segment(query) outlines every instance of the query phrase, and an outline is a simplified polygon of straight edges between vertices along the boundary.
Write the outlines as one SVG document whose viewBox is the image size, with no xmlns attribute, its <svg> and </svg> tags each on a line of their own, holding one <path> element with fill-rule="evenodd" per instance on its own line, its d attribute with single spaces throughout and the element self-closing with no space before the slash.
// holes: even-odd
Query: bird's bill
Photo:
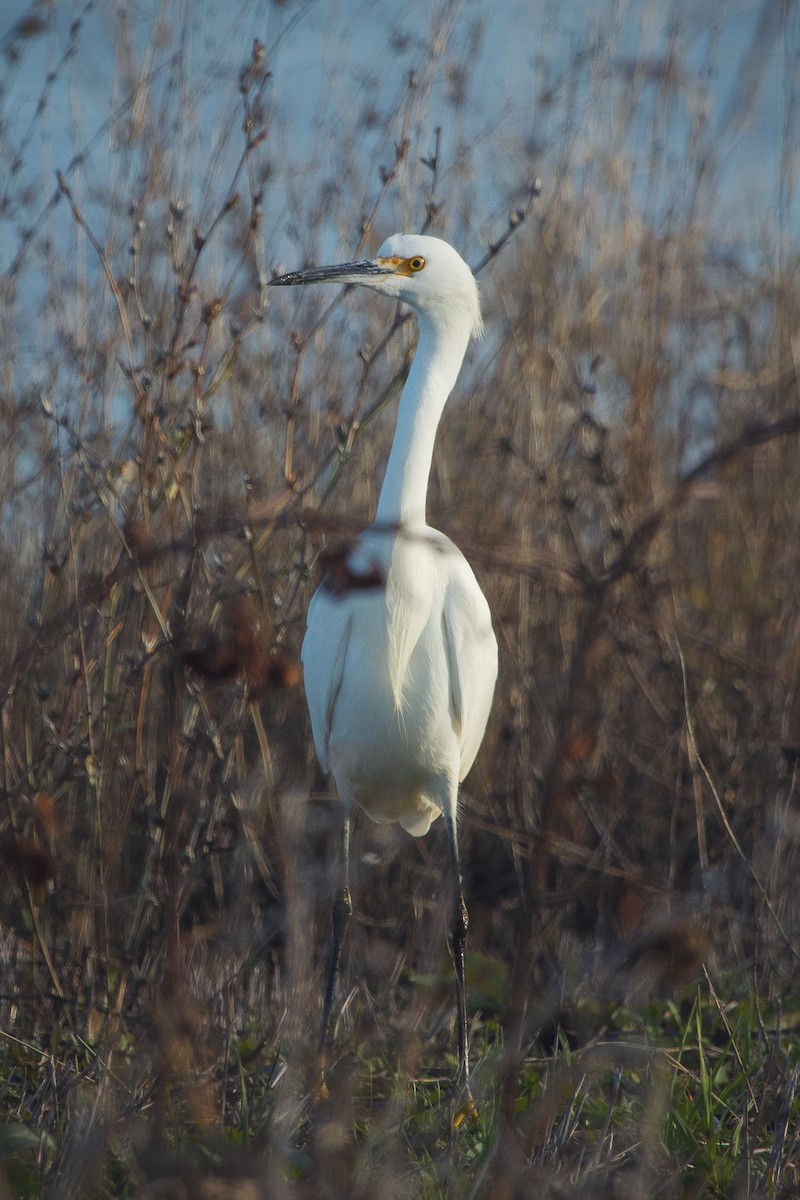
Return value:
<svg viewBox="0 0 800 1200">
<path fill-rule="evenodd" d="M 315 267 L 304 270 L 292 272 L 276 277 L 269 281 L 269 286 L 285 286 L 319 282 L 364 283 L 377 276 L 387 276 L 396 272 L 389 260 L 365 260 L 361 261 L 322 267 Z"/>
</svg>

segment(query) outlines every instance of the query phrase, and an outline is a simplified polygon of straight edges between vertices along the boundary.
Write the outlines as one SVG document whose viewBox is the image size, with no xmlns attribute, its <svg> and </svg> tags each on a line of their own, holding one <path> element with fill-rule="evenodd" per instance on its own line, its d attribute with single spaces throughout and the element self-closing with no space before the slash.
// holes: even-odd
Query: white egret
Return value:
<svg viewBox="0 0 800 1200">
<path fill-rule="evenodd" d="M 395 433 L 374 522 L 349 550 L 343 570 L 330 571 L 311 600 L 302 652 L 306 692 L 316 750 L 323 769 L 333 775 L 340 799 L 341 825 L 340 882 L 333 908 L 333 947 L 323 1007 L 321 1054 L 326 1046 L 343 939 L 352 908 L 349 886 L 350 813 L 356 803 L 376 822 L 397 822 L 413 836 L 425 835 L 436 816 L 445 817 L 455 906 L 451 939 L 456 974 L 460 1085 L 465 1101 L 461 1116 L 474 1110 L 470 1089 L 464 952 L 468 922 L 460 868 L 457 834 L 458 788 L 476 757 L 488 719 L 497 671 L 497 648 L 488 605 L 468 563 L 453 542 L 426 524 L 426 496 L 437 428 L 445 404 L 459 372 L 470 336 L 482 332 L 478 290 L 471 270 L 451 246 L 435 237 L 397 234 L 387 239 L 374 259 L 295 272 L 271 280 L 273 286 L 329 282 L 362 284 L 411 306 L 418 320 L 418 345 L 400 400 Z"/>
</svg>

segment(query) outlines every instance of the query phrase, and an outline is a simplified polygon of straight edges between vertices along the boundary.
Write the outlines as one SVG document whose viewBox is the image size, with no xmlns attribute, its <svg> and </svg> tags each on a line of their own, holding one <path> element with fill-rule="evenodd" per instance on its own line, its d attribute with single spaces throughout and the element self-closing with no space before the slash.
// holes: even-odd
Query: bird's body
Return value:
<svg viewBox="0 0 800 1200">
<path fill-rule="evenodd" d="M 303 652 L 305 682 L 316 748 L 321 765 L 334 776 L 342 803 L 358 805 L 378 822 L 397 821 L 413 836 L 425 835 L 433 819 L 455 803 L 454 787 L 464 778 L 476 755 L 488 717 L 497 665 L 497 654 L 488 606 L 464 557 L 448 538 L 422 524 L 394 531 L 373 528 L 363 535 L 347 561 L 353 585 L 345 592 L 322 585 L 312 600 Z M 369 586 L 358 586 L 359 578 L 373 581 Z M 470 691 L 470 680 L 483 685 Z"/>
<path fill-rule="evenodd" d="M 302 654 L 307 698 L 320 765 L 334 776 L 342 807 L 343 885 L 334 910 L 334 947 L 323 1015 L 323 1044 L 327 1033 L 342 939 L 350 910 L 348 868 L 350 811 L 355 803 L 379 823 L 396 821 L 415 837 L 426 834 L 434 817 L 445 815 L 455 888 L 456 918 L 452 937 L 458 984 L 459 1042 L 462 1081 L 470 1105 L 464 955 L 467 919 L 461 884 L 456 828 L 458 787 L 478 752 L 489 714 L 497 671 L 497 647 L 487 603 L 466 559 L 447 537 L 426 525 L 425 504 L 437 428 L 471 336 L 482 331 L 477 287 L 468 266 L 448 244 L 428 236 L 396 235 L 386 241 L 374 260 L 292 273 L 271 282 L 281 284 L 333 281 L 362 284 L 409 303 L 417 315 L 420 339 L 400 401 L 396 428 L 375 521 L 323 581 L 311 602 Z"/>
</svg>

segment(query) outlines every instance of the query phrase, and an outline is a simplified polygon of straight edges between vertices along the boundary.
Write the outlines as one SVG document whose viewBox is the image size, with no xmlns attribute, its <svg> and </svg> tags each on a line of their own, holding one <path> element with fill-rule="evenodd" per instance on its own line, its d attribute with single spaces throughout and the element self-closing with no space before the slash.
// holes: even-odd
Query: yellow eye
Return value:
<svg viewBox="0 0 800 1200">
<path fill-rule="evenodd" d="M 425 259 L 420 256 L 416 256 L 409 259 L 408 262 L 409 269 L 413 272 L 419 272 L 425 267 Z"/>
</svg>

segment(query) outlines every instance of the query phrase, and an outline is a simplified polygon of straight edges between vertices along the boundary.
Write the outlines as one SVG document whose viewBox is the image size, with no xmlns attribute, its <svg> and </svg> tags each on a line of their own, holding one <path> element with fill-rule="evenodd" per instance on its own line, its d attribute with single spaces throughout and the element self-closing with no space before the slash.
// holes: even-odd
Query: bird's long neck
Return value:
<svg viewBox="0 0 800 1200">
<path fill-rule="evenodd" d="M 416 352 L 400 399 L 395 433 L 377 508 L 376 523 L 411 525 L 425 523 L 426 499 L 436 434 L 442 413 L 461 366 L 470 334 L 470 328 L 455 314 L 452 320 L 440 320 L 435 324 L 423 314 L 419 318 L 419 338 Z"/>
</svg>

